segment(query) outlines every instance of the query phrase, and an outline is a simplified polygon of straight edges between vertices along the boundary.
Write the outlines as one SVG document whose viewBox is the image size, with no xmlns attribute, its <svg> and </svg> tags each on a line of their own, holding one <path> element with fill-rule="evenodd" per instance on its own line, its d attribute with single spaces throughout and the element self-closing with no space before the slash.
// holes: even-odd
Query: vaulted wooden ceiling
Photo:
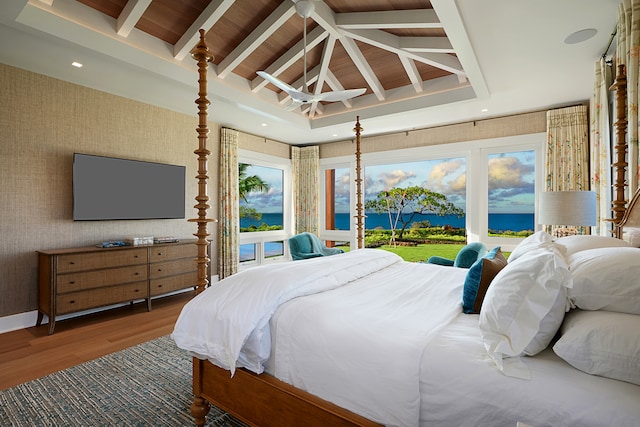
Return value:
<svg viewBox="0 0 640 427">
<path fill-rule="evenodd" d="M 0 0 L 0 62 L 189 115 L 197 113 L 194 101 L 198 89 L 196 64 L 189 54 L 203 28 L 215 62 L 209 67 L 210 121 L 291 144 L 321 143 L 352 138 L 354 121 L 358 115 L 366 135 L 404 131 L 556 107 L 585 101 L 592 95 L 594 63 L 606 52 L 620 0 L 539 0 L 533 1 L 491 0 L 313 0 L 314 10 L 307 22 L 309 50 L 307 72 L 311 91 L 365 88 L 367 93 L 347 101 L 306 106 L 289 111 L 290 98 L 255 73 L 261 69 L 298 89 L 302 89 L 303 63 L 303 19 L 296 13 L 294 0 Z M 596 36 L 576 45 L 564 42 L 568 35 L 586 29 L 596 30 Z M 83 68 L 72 67 L 72 62 L 85 63 Z"/>
<path fill-rule="evenodd" d="M 336 106 L 312 104 L 298 111 L 312 118 L 326 114 L 337 114 L 361 104 L 371 106 L 430 94 L 429 82 L 444 78 L 450 79 L 433 87 L 439 92 L 469 86 L 466 73 L 430 1 L 422 0 L 313 0 L 314 10 L 307 22 L 307 79 L 310 92 L 366 88 L 365 100 L 347 100 Z M 224 79 L 233 74 L 249 81 L 252 93 L 266 89 L 278 92 L 278 102 L 284 106 L 292 101 L 286 94 L 256 75 L 256 71 L 264 70 L 300 90 L 303 86 L 303 18 L 295 11 L 295 0 L 77 0 L 117 21 L 116 33 L 125 39 L 134 28 L 161 40 L 171 46 L 175 59 L 182 60 L 194 46 L 199 28 L 206 29 L 206 41 L 214 57 L 214 72 L 218 78 Z"/>
</svg>

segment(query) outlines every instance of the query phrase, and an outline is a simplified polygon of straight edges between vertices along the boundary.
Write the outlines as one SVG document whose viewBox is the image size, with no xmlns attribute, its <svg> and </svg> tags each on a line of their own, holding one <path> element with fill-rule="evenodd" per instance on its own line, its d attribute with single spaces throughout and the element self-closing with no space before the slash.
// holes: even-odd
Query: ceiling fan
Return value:
<svg viewBox="0 0 640 427">
<path fill-rule="evenodd" d="M 298 90 L 288 84 L 269 74 L 264 71 L 257 71 L 258 75 L 285 92 L 292 98 L 293 102 L 287 109 L 292 110 L 301 105 L 322 101 L 329 102 L 334 102 L 347 100 L 361 95 L 367 92 L 365 88 L 326 92 L 315 94 L 309 92 L 307 84 L 307 41 L 306 22 L 307 18 L 311 16 L 315 8 L 312 0 L 294 0 L 296 11 L 304 20 L 303 27 L 303 76 L 304 84 L 302 90 Z"/>
</svg>

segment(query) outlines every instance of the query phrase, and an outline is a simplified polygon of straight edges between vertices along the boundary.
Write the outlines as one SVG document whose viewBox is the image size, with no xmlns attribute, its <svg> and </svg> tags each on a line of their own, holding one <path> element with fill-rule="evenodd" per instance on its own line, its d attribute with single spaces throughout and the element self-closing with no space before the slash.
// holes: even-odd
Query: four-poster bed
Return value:
<svg viewBox="0 0 640 427">
<path fill-rule="evenodd" d="M 619 251 L 625 258 L 639 260 L 640 251 L 619 239 L 596 236 L 572 236 L 554 240 L 541 231 L 528 238 L 513 251 L 508 263 L 497 249 L 488 261 L 480 260 L 479 280 L 491 281 L 480 314 L 462 314 L 460 307 L 463 292 L 473 288 L 471 271 L 428 264 L 406 263 L 388 252 L 363 249 L 325 259 L 316 259 L 249 269 L 228 278 L 200 293 L 184 308 L 172 335 L 178 344 L 192 353 L 194 402 L 191 409 L 196 425 L 203 426 L 211 403 L 251 425 L 360 426 L 389 425 L 516 425 L 516 421 L 537 425 L 623 425 L 640 420 L 640 386 L 638 354 L 623 354 L 627 366 L 592 372 L 571 354 L 581 314 L 607 315 L 604 322 L 619 318 L 625 333 L 636 333 L 624 343 L 640 343 L 636 326 L 640 315 L 636 278 L 623 277 L 625 268 L 600 269 L 628 285 L 631 295 L 618 300 L 593 301 L 580 293 L 581 286 L 594 286 L 588 280 L 594 274 L 582 260 L 597 255 L 609 259 Z M 628 207 L 613 221 L 616 234 L 621 238 L 629 227 L 640 227 L 640 192 L 636 192 Z M 503 303 L 504 298 L 533 299 L 537 291 L 543 294 L 535 301 L 546 308 L 540 312 Z M 500 329 L 506 311 L 525 333 Z M 575 307 L 560 327 L 569 301 Z M 533 327 L 520 318 L 538 317 Z M 487 279 L 490 266 L 498 271 Z M 609 352 L 621 343 L 608 343 Z M 561 336 L 554 346 L 553 342 L 557 330 Z M 361 127 L 356 123 L 358 141 Z M 578 347 L 581 356 L 587 347 Z"/>
</svg>

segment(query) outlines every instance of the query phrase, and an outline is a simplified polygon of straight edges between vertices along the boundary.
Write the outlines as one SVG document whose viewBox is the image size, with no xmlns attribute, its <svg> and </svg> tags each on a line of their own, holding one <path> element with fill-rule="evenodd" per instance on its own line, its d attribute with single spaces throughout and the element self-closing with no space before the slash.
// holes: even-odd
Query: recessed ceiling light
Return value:
<svg viewBox="0 0 640 427">
<path fill-rule="evenodd" d="M 79 68 L 83 67 L 83 64 L 75 61 L 73 63 L 72 61 L 72 66 Z"/>
<path fill-rule="evenodd" d="M 267 123 L 261 123 L 261 126 L 265 127 L 268 126 Z"/>
<path fill-rule="evenodd" d="M 480 110 L 482 111 L 480 112 L 486 112 L 490 111 L 486 108 L 484 108 Z"/>
<path fill-rule="evenodd" d="M 336 137 L 339 135 L 337 134 L 332 134 L 332 137 Z"/>
<path fill-rule="evenodd" d="M 575 44 L 583 42 L 592 38 L 597 34 L 597 30 L 592 28 L 588 28 L 590 29 L 585 29 L 577 31 L 571 34 L 565 38 L 564 43 L 567 44 Z"/>
</svg>

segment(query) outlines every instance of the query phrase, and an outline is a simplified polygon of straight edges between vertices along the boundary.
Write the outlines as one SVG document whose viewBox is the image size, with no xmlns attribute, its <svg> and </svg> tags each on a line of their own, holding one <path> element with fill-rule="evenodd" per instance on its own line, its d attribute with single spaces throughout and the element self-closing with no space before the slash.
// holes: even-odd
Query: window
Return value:
<svg viewBox="0 0 640 427">
<path fill-rule="evenodd" d="M 434 215 L 422 215 L 414 220 L 428 220 L 431 224 L 465 228 L 467 241 L 481 241 L 488 245 L 502 245 L 505 252 L 513 249 L 523 237 L 523 232 L 516 236 L 492 233 L 496 231 L 518 230 L 533 231 L 540 228 L 535 221 L 535 205 L 536 195 L 543 187 L 543 160 L 545 133 L 539 133 L 440 145 L 436 145 L 364 154 L 363 159 L 365 201 L 369 200 L 382 189 L 402 186 L 424 185 L 429 189 L 443 194 L 457 207 L 465 211 L 461 219 L 456 215 L 441 217 Z M 340 228 L 338 218 L 343 210 L 346 214 L 348 204 L 350 224 L 354 224 L 355 208 L 355 158 L 346 157 L 321 159 L 321 166 L 326 178 L 321 189 L 325 206 L 321 207 L 328 216 L 334 215 L 337 220 L 324 219 L 323 238 L 327 240 L 348 241 L 355 248 L 356 231 L 353 225 L 348 233 Z M 370 230 L 379 227 L 390 229 L 388 215 L 366 212 L 365 229 Z M 347 179 L 350 198 L 343 197 L 340 192 L 347 189 Z"/>
<path fill-rule="evenodd" d="M 489 235 L 513 236 L 515 232 L 524 232 L 528 235 L 532 234 L 535 227 L 534 221 L 535 203 L 535 150 L 488 154 L 488 192 L 487 196 L 488 214 L 487 218 Z"/>
<path fill-rule="evenodd" d="M 284 260 L 286 248 L 285 242 L 292 229 L 291 220 L 291 171 L 290 160 L 262 154 L 239 150 L 239 165 L 240 253 L 240 268 L 252 265 L 258 265 L 267 262 Z"/>
</svg>

